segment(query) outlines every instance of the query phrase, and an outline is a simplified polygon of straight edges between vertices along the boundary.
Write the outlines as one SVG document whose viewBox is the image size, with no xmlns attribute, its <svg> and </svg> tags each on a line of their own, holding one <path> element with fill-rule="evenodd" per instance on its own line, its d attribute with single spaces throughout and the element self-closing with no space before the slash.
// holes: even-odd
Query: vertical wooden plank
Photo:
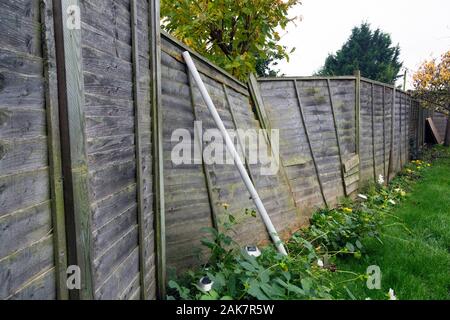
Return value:
<svg viewBox="0 0 450 320">
<path fill-rule="evenodd" d="M 45 86 L 45 96 L 46 106 L 47 126 L 50 179 L 52 222 L 54 246 L 56 285 L 56 295 L 59 300 L 68 300 L 68 289 L 66 283 L 67 257 L 66 248 L 66 241 L 62 174 L 60 140 L 58 100 L 58 90 L 56 66 L 56 61 L 54 37 L 53 12 L 53 7 L 52 0 L 43 0 L 41 3 L 41 12 L 42 34 Z"/>
<path fill-rule="evenodd" d="M 62 0 L 53 2 L 55 15 L 55 31 L 59 93 L 61 138 L 64 184 L 64 197 L 66 216 L 66 225 L 68 237 L 68 248 L 69 264 L 79 266 L 81 270 L 81 290 L 73 290 L 70 294 L 71 298 L 80 299 L 93 299 L 93 290 L 91 256 L 90 204 L 88 187 L 88 174 L 85 133 L 84 98 L 84 84 L 82 64 L 81 29 L 69 28 L 68 20 L 78 19 L 76 8 L 79 8 L 79 0 Z"/>
<path fill-rule="evenodd" d="M 395 112 L 395 103 L 396 89 L 394 85 L 393 90 L 392 96 L 391 113 L 391 137 L 390 141 L 391 141 L 390 145 L 389 160 L 388 172 L 387 181 L 390 182 L 391 178 L 391 174 L 392 174 L 394 170 L 393 165 L 394 167 L 393 160 L 393 156 L 394 136 L 394 132 Z"/>
<path fill-rule="evenodd" d="M 401 146 L 403 145 L 402 140 L 402 111 L 403 113 L 402 108 L 403 104 L 402 103 L 402 98 L 403 94 L 401 93 L 399 96 L 399 137 L 399 153 L 400 171 L 403 167 L 402 150 L 403 147 Z"/>
<path fill-rule="evenodd" d="M 131 33 L 133 82 L 133 93 L 134 115 L 135 138 L 136 170 L 137 209 L 138 234 L 139 248 L 139 266 L 140 288 L 140 295 L 141 299 L 145 300 L 148 298 L 145 279 L 147 272 L 145 265 L 145 238 L 144 199 L 143 180 L 142 171 L 143 159 L 141 137 L 141 120 L 144 110 L 144 105 L 140 98 L 139 92 L 140 90 L 140 78 L 138 30 L 138 17 L 136 0 L 131 0 Z"/>
<path fill-rule="evenodd" d="M 343 187 L 344 192 L 346 196 L 348 196 L 347 189 L 345 181 L 344 170 L 344 165 L 342 159 L 341 146 L 338 129 L 338 126 L 336 118 L 334 102 L 332 96 L 330 84 L 330 80 L 331 79 L 327 78 L 327 86 L 330 102 L 330 104 L 332 112 L 333 122 L 335 130 L 337 145 L 338 149 L 338 153 L 340 165 L 341 176 Z"/>
<path fill-rule="evenodd" d="M 151 89 L 152 131 L 153 160 L 154 190 L 155 237 L 156 251 L 157 287 L 157 295 L 159 299 L 166 299 L 166 250 L 165 227 L 165 210 L 164 191 L 163 160 L 162 125 L 161 100 L 161 50 L 160 19 L 160 9 L 158 0 L 149 0 L 150 42 Z"/>
<path fill-rule="evenodd" d="M 382 103 L 383 119 L 382 123 L 383 131 L 383 174 L 386 179 L 386 139 L 385 128 L 386 130 L 385 121 L 386 114 L 385 109 L 385 94 L 386 88 L 387 87 L 383 86 Z"/>
<path fill-rule="evenodd" d="M 303 111 L 301 100 L 297 85 L 297 80 L 293 80 L 296 95 L 299 109 L 299 111 L 305 133 L 306 138 L 311 155 L 313 163 L 321 194 L 326 207 L 329 207 L 329 205 L 325 195 L 323 186 L 316 160 L 311 143 L 309 136 L 308 129 L 306 125 L 306 121 L 304 116 Z"/>
<path fill-rule="evenodd" d="M 263 102 L 261 96 L 260 92 L 259 94 L 258 84 L 257 80 L 254 74 L 250 74 L 248 88 L 249 86 L 249 91 L 252 98 L 255 104 L 256 108 L 256 112 L 259 120 L 263 126 L 266 130 L 270 130 L 269 125 L 267 122 L 268 117 L 265 113 L 265 111 L 262 106 L 263 106 Z"/>
<path fill-rule="evenodd" d="M 360 70 L 356 70 L 355 73 L 355 78 L 356 76 L 355 83 L 355 128 L 355 141 L 356 147 L 355 145 L 356 154 L 358 154 L 359 160 L 358 170 L 359 174 L 359 178 L 361 178 L 361 166 L 360 143 L 360 139 L 361 141 L 360 132 L 360 121 L 361 99 L 361 74 Z"/>
<path fill-rule="evenodd" d="M 372 148 L 373 162 L 373 166 L 374 182 L 377 182 L 376 169 L 375 141 L 375 116 L 374 97 L 374 85 L 375 84 L 371 83 L 371 121 L 372 141 Z"/>
</svg>

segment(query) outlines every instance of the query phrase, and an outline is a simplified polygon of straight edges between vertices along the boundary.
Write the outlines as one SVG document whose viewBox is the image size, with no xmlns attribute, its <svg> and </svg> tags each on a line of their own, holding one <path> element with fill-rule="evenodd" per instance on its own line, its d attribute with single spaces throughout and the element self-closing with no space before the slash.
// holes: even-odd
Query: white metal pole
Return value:
<svg viewBox="0 0 450 320">
<path fill-rule="evenodd" d="M 287 255 L 286 250 L 259 196 L 244 166 L 238 153 L 235 148 L 233 143 L 226 129 L 202 80 L 188 51 L 183 52 L 184 59 L 194 79 L 200 90 L 202 96 L 210 112 L 226 143 L 227 147 L 231 153 L 235 164 L 257 208 L 270 235 L 278 251 L 284 255 Z"/>
</svg>

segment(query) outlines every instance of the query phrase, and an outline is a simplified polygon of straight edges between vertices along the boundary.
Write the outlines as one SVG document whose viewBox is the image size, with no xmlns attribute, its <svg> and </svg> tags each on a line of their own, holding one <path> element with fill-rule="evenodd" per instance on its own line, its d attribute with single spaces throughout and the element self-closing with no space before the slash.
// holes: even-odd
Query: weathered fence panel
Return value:
<svg viewBox="0 0 450 320">
<path fill-rule="evenodd" d="M 102 1 L 55 1 L 19 0 L 0 3 L 0 226 L 0 298 L 67 299 L 66 274 L 67 263 L 81 266 L 82 289 L 70 297 L 105 299 L 155 298 L 154 211 L 151 106 L 151 80 L 150 37 L 154 16 L 146 0 Z M 69 19 L 81 19 L 81 28 L 69 28 Z"/>
<path fill-rule="evenodd" d="M 181 141 L 171 138 L 175 129 L 185 129 L 190 136 L 197 139 L 204 138 L 201 149 L 206 150 L 208 143 L 208 138 L 194 128 L 194 121 L 201 121 L 203 130 L 215 128 L 212 118 L 196 86 L 191 79 L 181 55 L 182 52 L 189 49 L 164 33 L 162 40 L 162 101 L 164 128 L 164 155 L 166 210 L 166 230 L 169 267 L 177 268 L 197 265 L 201 255 L 200 240 L 206 236 L 201 230 L 202 227 L 210 227 L 221 228 L 220 223 L 224 218 L 225 209 L 236 218 L 235 237 L 238 242 L 244 245 L 268 240 L 268 235 L 261 220 L 244 214 L 246 209 L 255 210 L 254 205 L 238 172 L 232 164 L 208 164 L 202 161 L 176 164 L 172 161 L 172 152 Z M 248 90 L 245 85 L 235 80 L 191 51 L 197 67 L 227 129 L 258 129 L 259 125 L 251 109 Z M 260 165 L 250 163 L 245 159 L 249 173 L 253 180 L 263 202 L 266 206 L 275 226 L 282 232 L 299 225 L 301 220 L 298 216 L 286 181 L 280 173 L 272 176 L 264 176 L 260 174 Z M 194 154 L 191 144 L 187 144 L 188 149 Z M 245 141 L 239 141 L 243 146 Z M 217 158 L 222 157 L 220 153 Z"/>
<path fill-rule="evenodd" d="M 151 86 L 150 45 L 150 10 L 148 2 L 144 0 L 108 1 L 80 1 L 82 26 L 81 34 L 82 60 L 82 68 L 84 84 L 84 118 L 80 121 L 85 123 L 86 164 L 88 169 L 88 180 L 90 216 L 93 296 L 98 299 L 126 299 L 155 297 L 155 278 L 153 214 L 151 112 L 150 93 Z"/>
<path fill-rule="evenodd" d="M 40 9 L 40 1 L 28 0 L 0 2 L 0 175 L 0 299 L 50 299 L 67 297 L 67 290 L 56 285 L 65 271 L 64 215 L 62 211 L 61 172 L 58 117 L 52 13 L 51 1 Z"/>
</svg>

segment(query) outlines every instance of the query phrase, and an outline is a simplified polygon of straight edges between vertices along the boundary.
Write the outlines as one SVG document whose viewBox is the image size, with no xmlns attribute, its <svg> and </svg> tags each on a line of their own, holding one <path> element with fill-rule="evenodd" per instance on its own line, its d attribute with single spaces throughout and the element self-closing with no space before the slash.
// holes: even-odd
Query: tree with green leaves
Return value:
<svg viewBox="0 0 450 320">
<path fill-rule="evenodd" d="M 249 73 L 256 72 L 261 76 L 272 75 L 277 72 L 269 68 L 275 60 L 288 59 L 289 52 L 286 47 L 279 44 L 280 36 L 276 29 L 280 27 L 283 31 L 294 18 L 288 18 L 288 10 L 300 2 L 300 0 L 161 0 L 161 6 L 162 28 L 169 32 L 189 46 L 241 80 L 247 80 Z"/>
<path fill-rule="evenodd" d="M 335 54 L 331 54 L 327 57 L 324 66 L 317 74 L 327 76 L 352 75 L 355 70 L 360 70 L 362 76 L 385 83 L 394 84 L 402 65 L 399 61 L 400 50 L 399 45 L 393 47 L 391 38 L 389 34 L 383 32 L 379 29 L 372 31 L 369 23 L 363 23 L 358 27 L 354 27 L 350 36 L 346 43 Z"/>
</svg>

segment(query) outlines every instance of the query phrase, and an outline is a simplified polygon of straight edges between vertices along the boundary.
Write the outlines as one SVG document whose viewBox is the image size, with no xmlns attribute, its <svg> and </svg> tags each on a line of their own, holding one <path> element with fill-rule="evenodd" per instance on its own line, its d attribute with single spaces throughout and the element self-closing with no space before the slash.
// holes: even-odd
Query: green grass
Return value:
<svg viewBox="0 0 450 320">
<path fill-rule="evenodd" d="M 375 239 L 367 239 L 363 241 L 367 249 L 367 254 L 358 260 L 353 258 L 340 258 L 337 262 L 337 271 L 334 276 L 336 285 L 335 294 L 342 299 L 386 299 L 386 294 L 390 288 L 394 289 L 398 299 L 402 300 L 411 299 L 450 299 L 450 156 L 436 160 L 431 168 L 427 169 L 423 178 L 415 185 L 405 201 L 391 213 L 398 218 L 389 218 L 383 229 L 382 244 Z M 382 271 L 381 290 L 369 290 L 366 285 L 366 280 L 348 281 L 357 276 L 339 271 L 349 271 L 361 274 L 365 273 L 368 265 L 378 265 Z"/>
</svg>

